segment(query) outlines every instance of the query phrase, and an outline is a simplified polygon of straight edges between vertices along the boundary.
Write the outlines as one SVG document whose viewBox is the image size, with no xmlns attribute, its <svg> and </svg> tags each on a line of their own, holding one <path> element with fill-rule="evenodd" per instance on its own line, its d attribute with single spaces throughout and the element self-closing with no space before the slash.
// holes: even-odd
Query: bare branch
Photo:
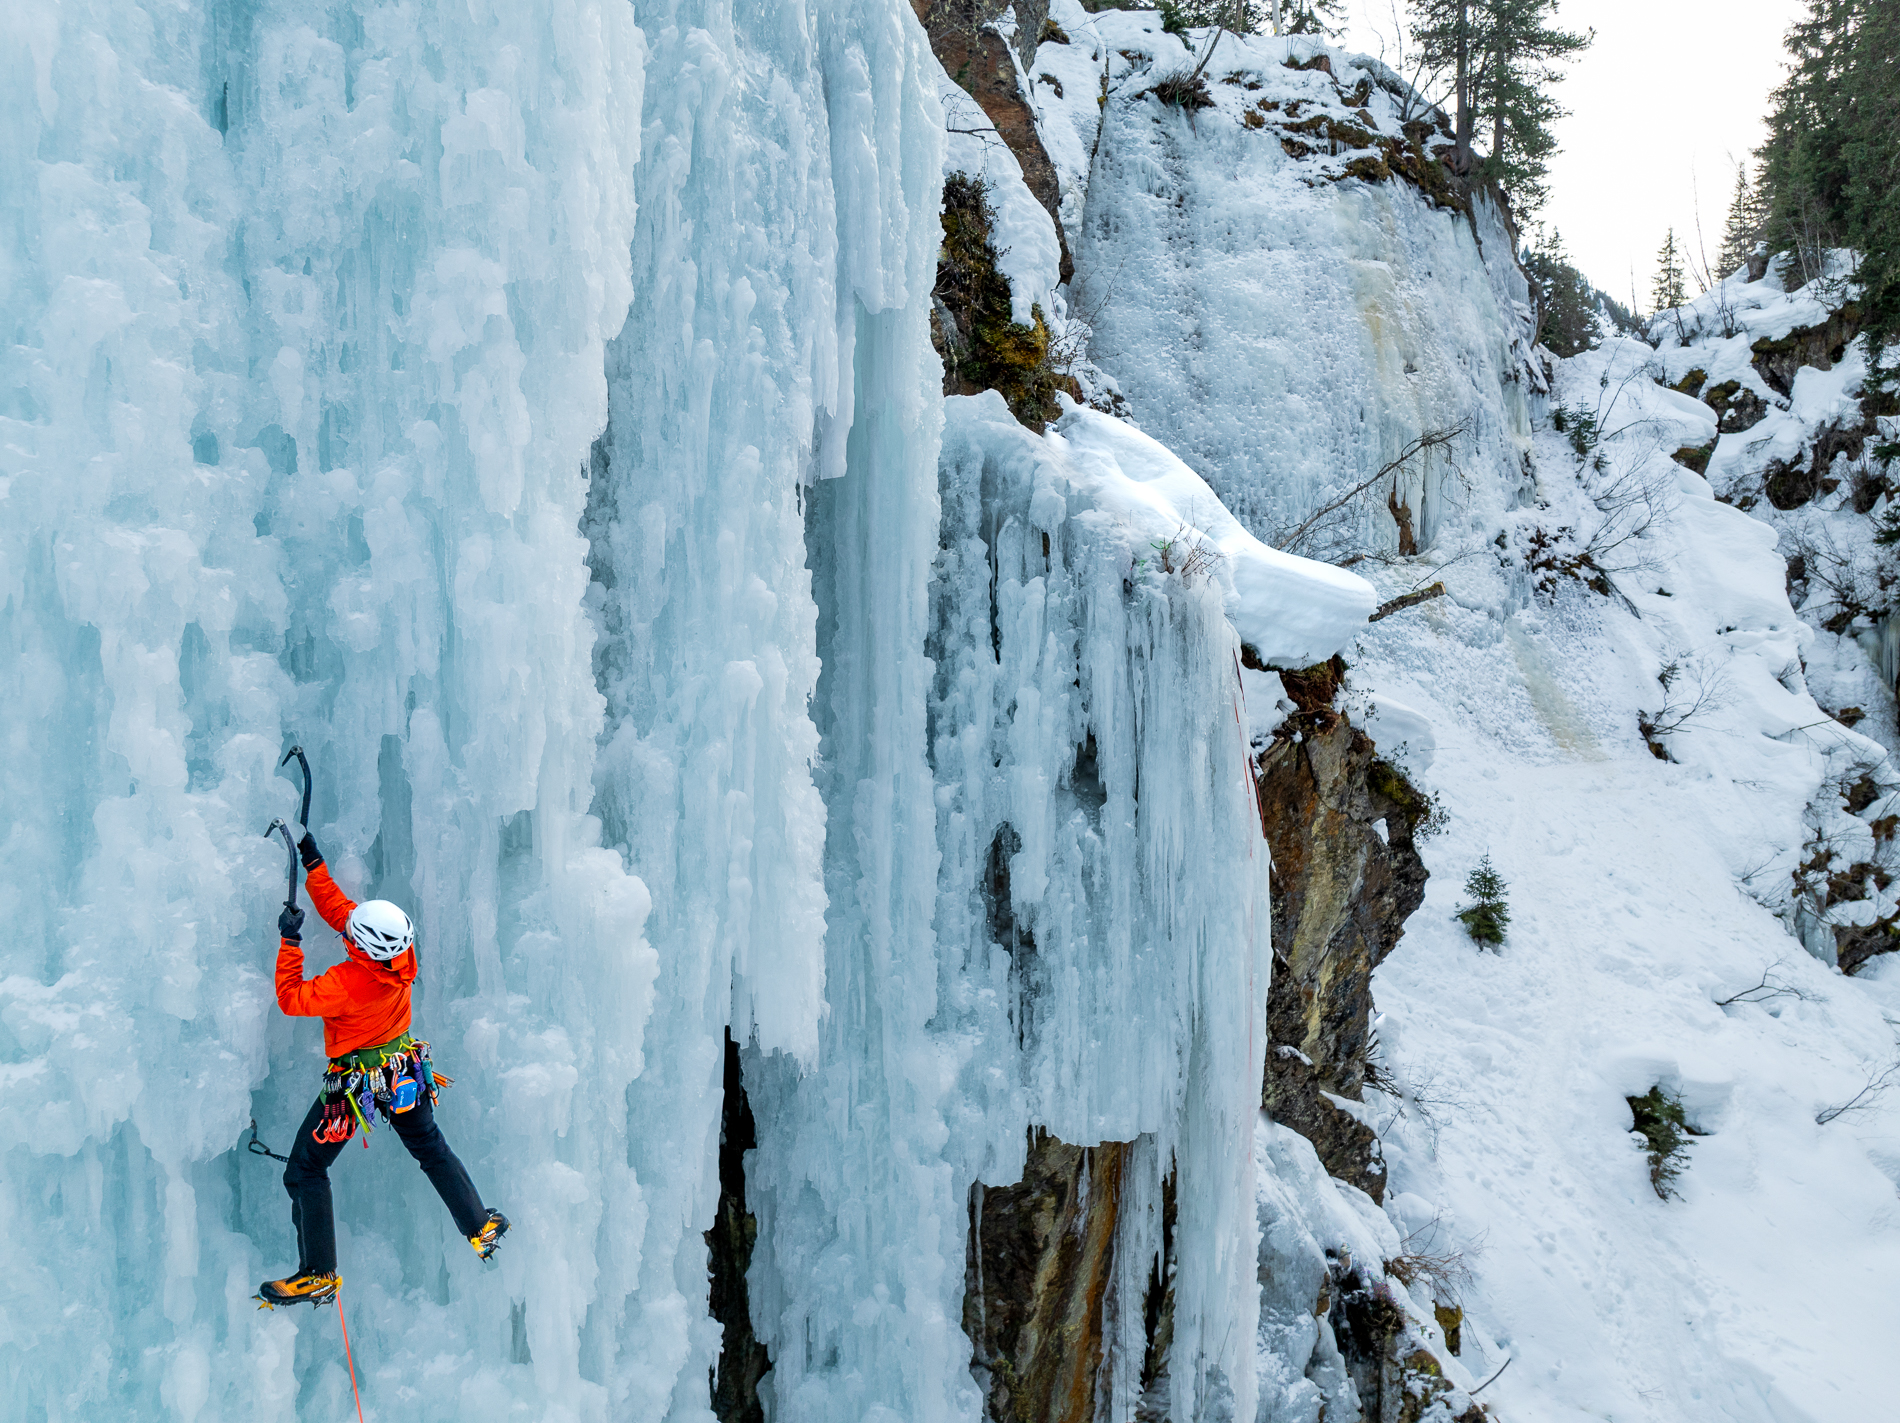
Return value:
<svg viewBox="0 0 1900 1423">
<path fill-rule="evenodd" d="M 1467 422 L 1460 421 L 1451 427 L 1426 431 L 1405 445 L 1397 457 L 1383 465 L 1373 474 L 1324 504 L 1289 534 L 1274 540 L 1273 546 L 1284 552 L 1296 552 L 1313 531 L 1386 479 L 1402 469 L 1417 457 L 1451 445 L 1467 431 Z"/>
<path fill-rule="evenodd" d="M 1782 997 L 1791 997 L 1801 1001 L 1811 1001 L 1812 996 L 1798 987 L 1781 981 L 1776 975 L 1776 970 L 1785 967 L 1785 959 L 1779 959 L 1763 970 L 1757 984 L 1728 997 L 1715 1000 L 1717 1007 L 1725 1007 L 1737 1003 L 1759 1003 Z"/>
<path fill-rule="evenodd" d="M 1443 581 L 1434 583 L 1425 589 L 1390 600 L 1380 605 L 1368 618 L 1368 623 L 1379 621 L 1395 613 L 1445 595 L 1447 591 Z"/>
<path fill-rule="evenodd" d="M 1900 1057 L 1895 1057 L 1879 1068 L 1870 1072 L 1867 1082 L 1856 1094 L 1845 1102 L 1825 1109 L 1815 1115 L 1816 1125 L 1827 1125 L 1845 1114 L 1869 1108 L 1888 1090 L 1900 1082 Z"/>
</svg>

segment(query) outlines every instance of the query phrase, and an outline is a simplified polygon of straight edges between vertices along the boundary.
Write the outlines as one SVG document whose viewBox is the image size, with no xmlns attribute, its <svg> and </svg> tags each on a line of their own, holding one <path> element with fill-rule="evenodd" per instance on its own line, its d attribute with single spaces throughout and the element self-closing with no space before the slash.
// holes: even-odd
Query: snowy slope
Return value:
<svg viewBox="0 0 1900 1423">
<path fill-rule="evenodd" d="M 1830 950 L 1781 886 L 1824 837 L 1843 866 L 1886 853 L 1874 829 L 1897 780 L 1882 743 L 1837 724 L 1808 690 L 1885 713 L 1867 653 L 1795 613 L 1774 528 L 1714 497 L 1750 439 L 1804 457 L 1818 425 L 1845 415 L 1858 379 L 1853 359 L 1796 376 L 1797 401 L 1779 400 L 1748 366 L 1751 343 L 1825 318 L 1812 294 L 1750 293 L 1732 351 L 1616 342 L 1544 374 L 1526 357 L 1520 277 L 1501 231 L 1446 216 L 1401 183 L 1327 183 L 1324 158 L 1288 154 L 1243 119 L 1256 101 L 1333 106 L 1357 78 L 1350 56 L 1329 55 L 1336 82 L 1303 68 L 1312 47 L 1229 39 L 1208 69 L 1215 106 L 1188 115 L 1138 95 L 1188 54 L 1152 17 L 1054 7 L 1074 43 L 1037 54 L 1046 137 L 1081 234 L 1073 308 L 1095 328 L 1090 354 L 1117 382 L 1135 419 L 1185 457 L 1258 536 L 1271 538 L 1376 469 L 1421 430 L 1464 423 L 1452 477 L 1400 480 L 1423 553 L 1404 559 L 1382 485 L 1342 537 L 1387 598 L 1442 578 L 1450 595 L 1362 631 L 1351 648 L 1350 713 L 1378 732 L 1446 812 L 1445 830 L 1425 843 L 1429 896 L 1375 981 L 1383 1059 L 1397 1090 L 1367 1095 L 1390 1169 L 1385 1221 L 1348 1187 L 1313 1184 L 1297 1139 L 1262 1155 L 1263 1278 L 1286 1276 L 1262 1304 L 1261 1417 L 1309 1419 L 1338 1388 L 1326 1330 L 1306 1332 L 1316 1244 L 1389 1251 L 1407 1238 L 1464 1255 L 1466 1385 L 1511 1365 L 1483 1396 L 1504 1418 L 1843 1419 L 1886 1412 L 1885 1353 L 1899 1243 L 1900 1119 L 1890 1098 L 1818 1126 L 1894 1059 L 1897 978 L 1885 960 L 1846 980 L 1803 948 Z M 1677 1200 L 1658 1200 L 1624 1100 L 1660 1085 L 1681 1095 L 1696 1137 Z M 1716 413 L 1670 384 L 1697 365 L 1794 409 L 1744 436 L 1722 434 L 1706 481 L 1669 457 L 1717 439 Z M 1465 875 L 1488 853 L 1509 882 L 1514 921 L 1501 955 L 1480 954 L 1453 917 Z M 1801 994 L 1716 1006 L 1763 978 Z M 1586 450 L 1560 409 L 1601 417 Z M 1865 898 L 1834 916 L 1886 912 L 1870 880 Z M 1377 84 L 1369 117 L 1391 124 Z M 1853 628 L 1878 656 L 1877 628 Z"/>
<path fill-rule="evenodd" d="M 1888 1391 L 1883 1355 L 1900 1247 L 1900 1117 L 1887 1099 L 1821 1127 L 1816 1113 L 1850 1099 L 1895 1056 L 1895 980 L 1882 967 L 1846 980 L 1804 951 L 1781 883 L 1824 832 L 1866 844 L 1896 778 L 1881 746 L 1829 720 L 1804 685 L 1801 656 L 1816 638 L 1788 604 L 1774 529 L 1714 499 L 1708 483 L 1667 456 L 1714 437 L 1711 413 L 1638 374 L 1654 354 L 1638 343 L 1615 342 L 1557 368 L 1552 404 L 1604 409 L 1609 436 L 1585 457 L 1544 419 L 1535 450 L 1539 501 L 1527 510 L 1492 509 L 1512 552 L 1445 569 L 1452 596 L 1362 634 L 1350 658 L 1364 698 L 1393 697 L 1430 719 L 1437 752 L 1419 782 L 1441 796 L 1449 827 L 1426 847 L 1428 898 L 1376 980 L 1387 1063 L 1404 1090 L 1379 1101 L 1396 1216 L 1442 1220 L 1473 1261 L 1466 1334 L 1474 1370 L 1514 1364 L 1488 1395 L 1511 1416 L 1545 1419 L 1836 1419 L 1880 1414 Z M 1623 1099 L 1659 1085 L 1680 1094 L 1697 1137 L 1675 1201 L 1657 1199 Z M 1612 596 L 1534 563 L 1537 532 L 1569 528 L 1557 544 L 1574 550 L 1630 512 L 1614 491 L 1645 487 L 1647 530 L 1604 555 Z M 1511 886 L 1512 926 L 1501 955 L 1482 955 L 1452 919 L 1464 875 L 1487 853 Z M 1673 759 L 1659 762 L 1639 736 L 1638 717 L 1709 692 L 1704 708 L 1660 741 Z M 1841 789 L 1866 775 L 1882 793 L 1863 817 L 1848 813 Z M 1800 993 L 1718 1007 L 1764 977 Z M 1669 663 L 1680 668 L 1668 693 L 1655 677 Z"/>
</svg>

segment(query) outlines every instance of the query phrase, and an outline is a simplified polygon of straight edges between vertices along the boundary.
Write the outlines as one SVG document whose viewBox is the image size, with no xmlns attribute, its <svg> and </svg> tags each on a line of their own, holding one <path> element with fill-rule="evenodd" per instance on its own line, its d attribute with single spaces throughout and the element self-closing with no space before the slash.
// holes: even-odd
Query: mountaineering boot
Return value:
<svg viewBox="0 0 1900 1423">
<path fill-rule="evenodd" d="M 503 1236 L 510 1228 L 510 1222 L 500 1211 L 491 1209 L 481 1230 L 469 1238 L 471 1245 L 482 1260 L 486 1261 L 492 1257 Z"/>
<path fill-rule="evenodd" d="M 264 1282 L 256 1296 L 261 1308 L 273 1309 L 278 1305 L 308 1302 L 314 1305 L 334 1301 L 340 1286 L 340 1276 L 333 1273 L 327 1274 L 305 1273 L 282 1280 Z"/>
</svg>

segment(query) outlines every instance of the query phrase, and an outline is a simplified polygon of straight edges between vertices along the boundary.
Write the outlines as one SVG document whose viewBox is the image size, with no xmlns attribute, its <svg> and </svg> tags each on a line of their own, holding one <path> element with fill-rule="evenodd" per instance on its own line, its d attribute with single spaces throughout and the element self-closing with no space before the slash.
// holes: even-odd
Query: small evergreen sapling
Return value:
<svg viewBox="0 0 1900 1423">
<path fill-rule="evenodd" d="M 1680 1097 L 1657 1084 L 1642 1096 L 1625 1098 L 1633 1117 L 1633 1131 L 1642 1137 L 1646 1146 L 1652 1185 L 1659 1198 L 1666 1200 L 1676 1195 L 1675 1184 L 1688 1163 L 1685 1150 L 1691 1136 L 1700 1134 L 1687 1123 Z"/>
<path fill-rule="evenodd" d="M 1507 886 L 1486 855 L 1466 878 L 1465 893 L 1473 902 L 1455 915 L 1465 926 L 1472 939 L 1482 946 L 1497 946 L 1503 942 L 1510 917 L 1507 901 Z"/>
</svg>

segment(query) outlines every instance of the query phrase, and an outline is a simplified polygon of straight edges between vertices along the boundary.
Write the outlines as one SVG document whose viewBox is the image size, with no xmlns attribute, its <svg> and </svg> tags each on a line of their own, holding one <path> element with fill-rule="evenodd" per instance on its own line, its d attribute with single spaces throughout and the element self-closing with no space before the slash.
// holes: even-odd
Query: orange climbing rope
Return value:
<svg viewBox="0 0 1900 1423">
<path fill-rule="evenodd" d="M 359 1418 L 359 1423 L 363 1423 L 363 1414 L 353 1366 L 353 1359 L 348 1341 L 347 1326 L 344 1319 L 339 1290 L 335 1302 L 345 1350 L 353 1396 Z"/>
</svg>

